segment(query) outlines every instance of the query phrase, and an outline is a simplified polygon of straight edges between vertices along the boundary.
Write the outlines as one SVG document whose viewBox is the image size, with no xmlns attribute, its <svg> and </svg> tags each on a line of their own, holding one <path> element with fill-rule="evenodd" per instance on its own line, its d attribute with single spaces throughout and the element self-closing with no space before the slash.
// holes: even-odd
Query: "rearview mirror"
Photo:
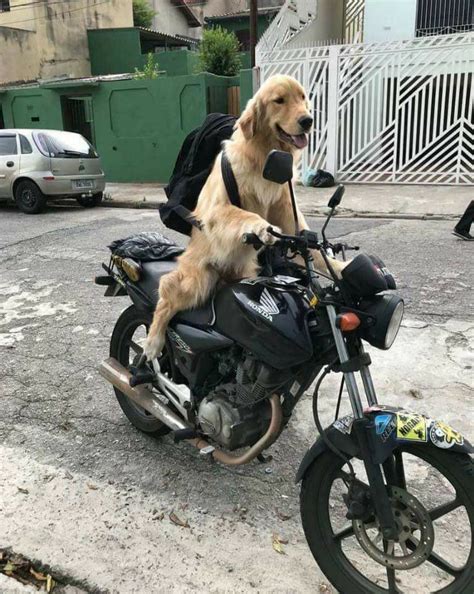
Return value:
<svg viewBox="0 0 474 594">
<path fill-rule="evenodd" d="M 291 154 L 285 151 L 273 150 L 268 155 L 263 170 L 263 177 L 268 180 L 279 184 L 283 184 L 291 180 L 293 175 L 293 158 Z"/>
<path fill-rule="evenodd" d="M 345 192 L 345 188 L 342 184 L 340 185 L 339 185 L 330 199 L 328 203 L 328 207 L 332 209 L 336 208 L 340 203 Z"/>
</svg>

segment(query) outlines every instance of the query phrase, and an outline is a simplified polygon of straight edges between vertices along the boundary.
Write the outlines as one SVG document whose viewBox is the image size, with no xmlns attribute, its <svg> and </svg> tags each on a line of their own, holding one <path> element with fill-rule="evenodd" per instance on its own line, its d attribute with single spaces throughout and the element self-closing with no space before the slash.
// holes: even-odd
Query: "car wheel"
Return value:
<svg viewBox="0 0 474 594">
<path fill-rule="evenodd" d="M 98 192 L 100 193 L 95 194 L 92 196 L 81 197 L 77 198 L 77 202 L 83 207 L 86 208 L 98 206 L 102 201 L 103 199 L 103 192 Z"/>
<path fill-rule="evenodd" d="M 43 211 L 46 204 L 47 198 L 35 183 L 29 180 L 24 180 L 19 182 L 15 190 L 15 200 L 18 207 L 24 214 L 37 214 Z"/>
</svg>

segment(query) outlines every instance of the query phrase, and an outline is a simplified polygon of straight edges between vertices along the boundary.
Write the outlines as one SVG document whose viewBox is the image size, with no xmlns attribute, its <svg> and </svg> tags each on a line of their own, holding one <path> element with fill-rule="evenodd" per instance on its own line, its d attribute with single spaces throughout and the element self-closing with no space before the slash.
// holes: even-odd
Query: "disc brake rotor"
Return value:
<svg viewBox="0 0 474 594">
<path fill-rule="evenodd" d="M 367 522 L 360 520 L 353 520 L 353 529 L 359 544 L 370 557 L 382 565 L 399 570 L 413 569 L 423 563 L 431 553 L 434 545 L 434 529 L 428 513 L 422 504 L 412 495 L 403 489 L 391 487 L 391 494 L 390 498 L 394 517 L 398 530 L 398 534 L 395 540 L 384 541 L 378 520 Z"/>
</svg>

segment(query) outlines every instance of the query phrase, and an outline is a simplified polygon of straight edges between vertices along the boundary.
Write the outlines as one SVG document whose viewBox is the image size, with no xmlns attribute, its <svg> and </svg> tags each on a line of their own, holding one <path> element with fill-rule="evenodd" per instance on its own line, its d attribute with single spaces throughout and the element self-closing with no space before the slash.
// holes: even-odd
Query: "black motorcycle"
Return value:
<svg viewBox="0 0 474 594">
<path fill-rule="evenodd" d="M 444 423 L 394 406 L 379 404 L 369 369 L 372 360 L 363 343 L 385 350 L 392 346 L 402 321 L 404 305 L 400 296 L 389 292 L 397 287 L 380 259 L 359 254 L 345 268 L 340 279 L 333 273 L 328 255 L 344 255 L 349 245 L 328 242 L 324 231 L 345 190 L 341 185 L 329 202 L 331 212 L 323 228 L 321 240 L 312 230 L 286 236 L 270 229 L 278 242 L 264 249 L 256 235 L 246 235 L 241 240 L 260 249 L 262 272 L 258 277 L 220 286 L 212 300 L 199 309 L 181 312 L 170 323 L 162 356 L 151 364 L 145 364 L 141 349 L 155 308 L 160 277 L 175 267 L 171 242 L 162 244 L 165 260 L 137 255 L 137 250 L 113 252 L 104 276 L 96 277 L 97 284 L 107 285 L 106 296 L 128 295 L 134 303 L 119 316 L 111 338 L 110 357 L 101 364 L 100 373 L 113 385 L 119 404 L 130 422 L 143 432 L 160 437 L 171 431 L 176 440 L 188 440 L 204 455 L 233 466 L 264 459 L 263 453 L 279 436 L 292 416 L 292 411 L 316 379 L 312 408 L 319 437 L 303 458 L 296 476 L 301 483 L 301 517 L 308 544 L 321 570 L 341 593 L 417 592 L 474 593 L 473 547 L 474 497 L 473 448 L 461 434 Z M 342 374 L 335 420 L 328 428 L 322 428 L 318 412 L 318 393 L 322 382 L 329 373 Z M 272 151 L 263 173 L 268 180 L 291 185 L 291 166 L 287 154 Z M 314 271 L 312 251 L 320 252 L 330 273 L 326 277 Z M 348 395 L 353 415 L 338 418 L 342 395 Z M 360 389 L 366 394 L 367 406 L 363 405 Z"/>
</svg>

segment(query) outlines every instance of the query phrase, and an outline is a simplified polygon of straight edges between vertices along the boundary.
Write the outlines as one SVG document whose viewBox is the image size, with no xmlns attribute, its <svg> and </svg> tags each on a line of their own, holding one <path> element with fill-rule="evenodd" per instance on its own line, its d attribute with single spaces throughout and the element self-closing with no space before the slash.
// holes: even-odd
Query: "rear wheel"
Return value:
<svg viewBox="0 0 474 594">
<path fill-rule="evenodd" d="M 474 464 L 468 455 L 427 448 L 403 446 L 397 450 L 393 460 L 396 479 L 387 479 L 394 517 L 400 532 L 395 541 L 383 540 L 376 516 L 371 512 L 362 520 L 346 520 L 347 509 L 342 496 L 347 493 L 346 483 L 349 476 L 343 469 L 344 462 L 335 454 L 326 452 L 320 456 L 307 472 L 303 480 L 300 503 L 303 527 L 312 553 L 320 568 L 335 587 L 343 594 L 377 594 L 386 593 L 437 592 L 447 594 L 469 594 L 474 592 L 474 556 L 473 552 L 474 502 Z M 368 485 L 362 462 L 354 459 L 353 463 L 360 485 Z M 386 477 L 389 469 L 384 465 Z"/>
<path fill-rule="evenodd" d="M 85 208 L 88 208 L 97 206 L 102 202 L 103 198 L 103 192 L 98 193 L 91 196 L 78 197 L 77 200 L 78 204 Z"/>
<path fill-rule="evenodd" d="M 18 207 L 24 214 L 39 214 L 44 210 L 47 199 L 36 184 L 30 180 L 21 180 L 15 188 L 15 200 Z"/>
<path fill-rule="evenodd" d="M 110 345 L 110 356 L 116 358 L 122 365 L 128 369 L 133 365 L 137 363 L 143 351 L 143 347 L 152 318 L 132 305 L 123 312 L 118 319 L 113 332 Z M 171 430 L 159 420 L 114 387 L 115 393 L 120 406 L 130 422 L 142 432 L 158 437 L 165 435 Z M 168 356 L 165 348 L 160 359 L 160 365 L 163 371 L 167 372 Z"/>
</svg>

